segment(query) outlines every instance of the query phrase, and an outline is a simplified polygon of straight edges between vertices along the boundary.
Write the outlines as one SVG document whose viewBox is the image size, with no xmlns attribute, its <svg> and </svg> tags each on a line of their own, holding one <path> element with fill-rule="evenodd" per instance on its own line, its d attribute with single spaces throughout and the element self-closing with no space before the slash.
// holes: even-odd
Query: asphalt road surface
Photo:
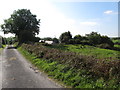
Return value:
<svg viewBox="0 0 120 90">
<path fill-rule="evenodd" d="M 17 50 L 13 48 L 8 48 L 10 49 L 5 48 L 3 51 L 2 56 L 2 58 L 0 58 L 0 64 L 1 66 L 1 61 L 2 63 L 2 70 L 0 66 L 0 78 L 1 78 L 1 72 L 2 74 L 2 80 L 0 80 L 2 84 L 2 88 L 59 88 L 63 87 L 59 85 L 47 77 L 48 76 L 38 70 L 20 54 Z"/>
</svg>

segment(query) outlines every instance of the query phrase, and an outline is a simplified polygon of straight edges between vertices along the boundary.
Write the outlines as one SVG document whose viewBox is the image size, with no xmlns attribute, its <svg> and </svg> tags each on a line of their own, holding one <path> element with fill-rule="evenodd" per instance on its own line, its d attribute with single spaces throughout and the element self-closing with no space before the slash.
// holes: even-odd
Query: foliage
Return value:
<svg viewBox="0 0 120 90">
<path fill-rule="evenodd" d="M 106 49 L 110 49 L 112 47 L 108 44 L 104 43 L 105 44 L 101 44 L 97 45 L 97 47 Z"/>
<path fill-rule="evenodd" d="M 72 36 L 70 32 L 68 31 L 69 32 L 62 33 L 60 37 L 60 42 L 66 44 L 77 44 L 88 45 L 97 46 L 101 48 L 114 49 L 113 46 L 114 48 L 114 44 L 112 40 L 107 36 L 102 36 L 96 32 L 91 32 L 90 34 L 86 34 L 86 36 L 83 36 L 79 35 L 79 34 L 74 36 L 74 38 L 72 38 Z"/>
<path fill-rule="evenodd" d="M 53 38 L 53 42 L 55 43 L 59 43 L 59 40 L 57 38 Z"/>
<path fill-rule="evenodd" d="M 9 38 L 2 37 L 2 44 L 4 45 L 8 44 L 8 45 L 12 44 L 16 42 L 16 38 L 14 37 L 7 37 Z"/>
<path fill-rule="evenodd" d="M 90 44 L 93 45 L 98 46 L 102 48 L 112 49 L 114 46 L 114 44 L 111 39 L 107 36 L 102 36 L 96 32 L 91 32 L 90 34 L 86 34 L 86 38 L 87 37 Z M 106 46 L 103 46 L 104 45 Z"/>
<path fill-rule="evenodd" d="M 71 39 L 72 39 L 72 35 L 71 35 L 70 31 L 66 32 L 65 32 L 61 34 L 59 38 L 60 42 L 60 43 L 69 44 Z"/>
<path fill-rule="evenodd" d="M 114 44 L 110 38 L 106 36 L 101 36 L 101 43 L 104 44 L 108 44 L 109 45 L 109 49 L 110 48 L 114 47 Z"/>
<path fill-rule="evenodd" d="M 22 51 L 28 50 L 26 51 L 30 52 L 26 54 L 29 58 L 31 55 L 35 55 L 34 58 L 30 58 L 32 62 L 33 63 L 41 69 L 42 69 L 49 74 L 48 75 L 65 83 L 66 85 L 78 88 L 107 88 L 120 87 L 119 83 L 120 81 L 119 76 L 120 78 L 120 72 L 119 74 L 120 66 L 120 61 L 118 60 L 112 60 L 108 62 L 108 61 L 96 59 L 93 57 L 89 57 L 77 54 L 77 53 L 70 52 L 66 51 L 62 51 L 57 49 L 53 49 L 47 48 L 43 46 L 40 44 L 37 43 L 33 45 L 27 44 L 23 44 L 22 46 L 25 50 Z"/>
<path fill-rule="evenodd" d="M 115 43 L 113 44 L 117 44 L 120 45 L 120 39 L 113 39 L 111 40 Z"/>
<path fill-rule="evenodd" d="M 91 32 L 90 34 L 86 34 L 87 37 L 90 43 L 90 44 L 97 45 L 95 44 L 100 44 L 101 42 L 101 38 L 100 34 L 97 34 L 97 32 Z"/>
<path fill-rule="evenodd" d="M 18 9 L 20 10 L 15 11 L 17 10 L 14 11 L 10 18 L 9 18 L 5 20 L 4 19 L 4 24 L 1 25 L 1 27 L 5 34 L 6 33 L 11 33 L 15 34 L 18 38 L 19 42 L 21 43 L 29 41 L 33 41 L 36 34 L 39 34 L 39 26 L 40 20 L 38 20 L 36 19 L 36 15 L 34 15 L 29 11 L 31 10 L 23 9 Z"/>
<path fill-rule="evenodd" d="M 7 39 L 2 37 L 2 43 L 4 46 L 7 42 Z"/>
<path fill-rule="evenodd" d="M 50 41 L 54 40 L 50 37 L 46 37 L 41 39 L 47 41 L 45 40 Z"/>
<path fill-rule="evenodd" d="M 77 44 L 81 44 L 81 42 L 83 39 L 81 35 L 78 35 L 74 36 L 74 43 Z"/>
</svg>

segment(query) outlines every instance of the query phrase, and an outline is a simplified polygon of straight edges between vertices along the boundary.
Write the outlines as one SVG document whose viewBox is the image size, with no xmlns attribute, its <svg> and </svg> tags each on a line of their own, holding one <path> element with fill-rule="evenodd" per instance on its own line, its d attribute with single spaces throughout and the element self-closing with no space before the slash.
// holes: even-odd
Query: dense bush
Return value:
<svg viewBox="0 0 120 90">
<path fill-rule="evenodd" d="M 78 35 L 74 36 L 73 40 L 74 38 L 74 43 L 77 44 L 81 44 L 81 42 L 83 39 L 84 38 L 80 35 Z"/>
<path fill-rule="evenodd" d="M 116 44 L 120 45 L 120 39 L 113 39 L 112 42 L 113 40 L 114 44 Z"/>
<path fill-rule="evenodd" d="M 71 35 L 70 31 L 66 32 L 65 32 L 61 34 L 59 38 L 60 42 L 60 43 L 69 44 L 71 39 L 72 39 L 72 35 Z"/>
<path fill-rule="evenodd" d="M 111 46 L 109 44 L 105 43 L 98 45 L 97 46 L 97 47 L 107 49 L 111 49 Z"/>
<path fill-rule="evenodd" d="M 101 44 L 104 44 L 105 43 L 109 45 L 111 49 L 112 48 L 114 47 L 114 44 L 110 38 L 106 36 L 101 36 Z"/>
<path fill-rule="evenodd" d="M 99 46 L 100 47 L 105 48 L 109 48 L 109 49 L 114 47 L 114 44 L 111 39 L 107 36 L 102 36 L 96 32 L 91 32 L 90 34 L 86 34 L 87 39 L 88 39 L 90 44 Z M 104 44 L 105 46 L 106 47 L 103 46 Z"/>
<path fill-rule="evenodd" d="M 120 78 L 118 78 L 120 75 L 120 71 L 119 73 L 120 67 L 120 61 L 118 60 L 111 60 L 111 61 L 95 59 L 94 57 L 81 55 L 77 53 L 73 52 L 64 51 L 53 48 L 47 48 L 44 46 L 38 43 L 33 44 L 35 45 L 25 44 L 23 44 L 22 47 L 30 53 L 36 55 L 36 57 L 41 58 L 43 58 L 45 60 L 50 60 L 59 62 L 60 64 L 69 65 L 69 68 L 79 69 L 82 70 L 86 70 L 90 75 L 90 76 L 98 78 L 102 78 L 101 77 L 106 80 L 112 80 L 113 78 L 117 78 L 117 82 L 119 82 L 120 80 Z"/>
<path fill-rule="evenodd" d="M 86 35 L 88 39 L 90 44 L 95 45 L 102 43 L 101 42 L 101 35 L 96 32 L 91 32 L 90 34 L 86 34 Z"/>
</svg>

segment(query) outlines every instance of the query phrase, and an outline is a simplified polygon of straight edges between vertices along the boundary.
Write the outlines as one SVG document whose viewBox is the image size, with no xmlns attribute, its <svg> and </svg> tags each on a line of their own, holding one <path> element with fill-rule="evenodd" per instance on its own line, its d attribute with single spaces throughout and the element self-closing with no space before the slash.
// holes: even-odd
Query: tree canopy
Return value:
<svg viewBox="0 0 120 90">
<path fill-rule="evenodd" d="M 12 15 L 11 13 L 11 17 L 5 20 L 4 19 L 4 24 L 1 25 L 1 27 L 3 31 L 5 34 L 10 33 L 15 34 L 17 36 L 19 43 L 21 43 L 29 41 L 33 41 L 35 37 L 36 34 L 39 34 L 39 26 L 40 20 L 41 19 L 37 20 L 36 15 L 33 14 L 29 11 L 31 10 L 23 9 L 18 9 L 16 12 L 16 9 L 13 13 Z"/>
<path fill-rule="evenodd" d="M 69 44 L 71 39 L 72 39 L 72 35 L 71 35 L 70 31 L 66 32 L 65 32 L 61 34 L 59 38 L 61 43 Z"/>
<path fill-rule="evenodd" d="M 91 32 L 90 34 L 86 34 L 87 37 L 90 43 L 94 45 L 102 43 L 101 42 L 101 35 L 96 32 Z"/>
<path fill-rule="evenodd" d="M 76 44 L 80 44 L 83 39 L 83 37 L 82 36 L 78 34 L 79 35 L 75 35 L 74 38 L 74 43 Z"/>
</svg>

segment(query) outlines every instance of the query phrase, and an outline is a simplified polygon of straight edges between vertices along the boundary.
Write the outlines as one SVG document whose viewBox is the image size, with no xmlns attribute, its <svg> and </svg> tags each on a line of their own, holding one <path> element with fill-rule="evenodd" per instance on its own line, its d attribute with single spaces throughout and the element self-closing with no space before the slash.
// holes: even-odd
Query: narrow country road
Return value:
<svg viewBox="0 0 120 90">
<path fill-rule="evenodd" d="M 10 49 L 5 48 L 3 51 L 2 56 L 2 58 L 0 61 L 0 64 L 2 59 L 2 68 L 1 70 L 0 68 L 0 75 L 1 73 L 2 71 L 2 88 L 61 88 L 61 86 L 57 84 L 46 76 L 45 74 L 39 71 L 28 62 L 17 50 L 13 48 L 8 48 Z"/>
</svg>

